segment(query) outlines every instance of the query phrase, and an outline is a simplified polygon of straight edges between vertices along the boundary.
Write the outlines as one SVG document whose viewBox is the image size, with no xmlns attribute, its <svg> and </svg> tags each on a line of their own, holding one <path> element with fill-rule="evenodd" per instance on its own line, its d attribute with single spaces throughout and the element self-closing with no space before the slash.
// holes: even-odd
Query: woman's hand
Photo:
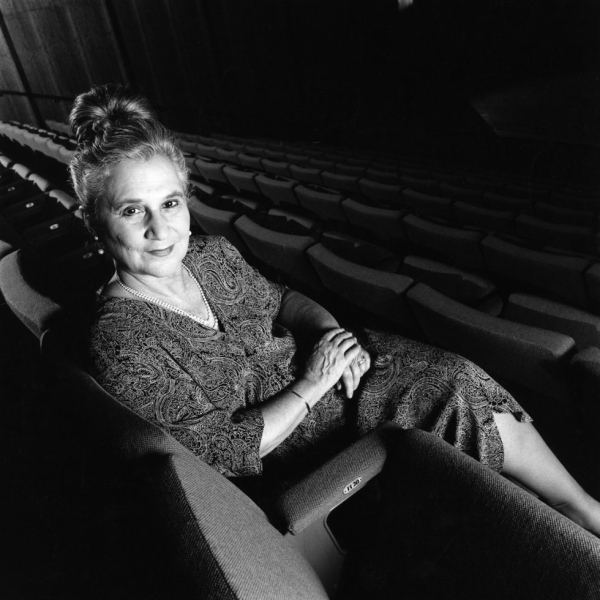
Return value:
<svg viewBox="0 0 600 600">
<path fill-rule="evenodd" d="M 325 333 L 313 349 L 307 361 L 303 377 L 313 383 L 323 388 L 323 393 L 335 385 L 343 377 L 346 370 L 350 369 L 352 381 L 354 381 L 354 371 L 360 371 L 365 363 L 358 364 L 358 357 L 362 350 L 357 341 L 351 333 L 341 328 L 336 328 Z M 352 372 L 351 366 L 353 362 L 357 363 Z M 348 381 L 350 376 L 345 376 Z"/>
<path fill-rule="evenodd" d="M 354 392 L 357 388 L 360 382 L 361 377 L 369 370 L 371 363 L 370 354 L 359 345 L 360 350 L 357 356 L 344 371 L 341 378 L 336 384 L 336 389 L 340 390 L 344 387 L 347 398 L 352 398 Z"/>
</svg>

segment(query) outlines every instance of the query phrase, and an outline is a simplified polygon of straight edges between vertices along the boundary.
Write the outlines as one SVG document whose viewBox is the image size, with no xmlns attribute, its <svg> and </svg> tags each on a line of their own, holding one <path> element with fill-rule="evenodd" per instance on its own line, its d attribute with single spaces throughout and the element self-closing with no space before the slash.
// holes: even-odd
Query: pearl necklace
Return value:
<svg viewBox="0 0 600 600">
<path fill-rule="evenodd" d="M 185 316 L 206 327 L 212 329 L 218 329 L 218 320 L 212 311 L 200 284 L 190 271 L 186 265 L 182 263 L 182 266 L 195 283 L 200 293 L 201 297 L 207 308 L 208 314 L 208 319 L 204 319 L 161 300 L 136 290 L 124 284 L 116 272 L 116 279 L 121 287 L 131 294 L 144 300 L 162 307 L 181 315 Z"/>
</svg>

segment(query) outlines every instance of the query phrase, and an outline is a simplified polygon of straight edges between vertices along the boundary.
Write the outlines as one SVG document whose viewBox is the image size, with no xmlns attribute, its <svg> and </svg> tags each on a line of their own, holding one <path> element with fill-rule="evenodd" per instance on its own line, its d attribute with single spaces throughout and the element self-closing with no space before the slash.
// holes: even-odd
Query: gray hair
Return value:
<svg viewBox="0 0 600 600">
<path fill-rule="evenodd" d="M 184 156 L 174 137 L 157 119 L 147 100 L 124 86 L 110 84 L 94 87 L 76 98 L 69 119 L 70 125 L 77 141 L 77 149 L 69 165 L 71 181 L 79 201 L 92 223 L 98 219 L 98 201 L 106 196 L 108 180 L 112 167 L 125 160 L 148 161 L 157 156 L 164 156 L 171 161 L 186 191 L 188 187 L 189 173 Z"/>
</svg>

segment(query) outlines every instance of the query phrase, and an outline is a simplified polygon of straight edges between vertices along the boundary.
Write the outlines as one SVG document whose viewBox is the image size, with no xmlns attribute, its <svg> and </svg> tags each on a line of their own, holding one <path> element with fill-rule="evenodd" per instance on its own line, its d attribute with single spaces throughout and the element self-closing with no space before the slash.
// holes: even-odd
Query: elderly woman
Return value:
<svg viewBox="0 0 600 600">
<path fill-rule="evenodd" d="M 518 479 L 567 516 L 600 534 L 600 505 L 578 485 L 548 449 L 517 402 L 482 370 L 460 357 L 395 335 L 367 331 L 354 333 L 342 328 L 330 313 L 302 294 L 270 282 L 248 265 L 226 239 L 214 237 L 190 238 L 190 218 L 187 206 L 188 175 L 182 153 L 145 101 L 121 87 L 97 87 L 77 98 L 70 119 L 79 145 L 69 170 L 88 225 L 115 261 L 116 273 L 101 292 L 88 343 L 91 371 L 100 384 L 127 406 L 169 432 L 195 454 L 227 476 L 299 472 L 324 460 L 347 444 L 387 420 L 436 433 L 490 467 Z"/>
</svg>

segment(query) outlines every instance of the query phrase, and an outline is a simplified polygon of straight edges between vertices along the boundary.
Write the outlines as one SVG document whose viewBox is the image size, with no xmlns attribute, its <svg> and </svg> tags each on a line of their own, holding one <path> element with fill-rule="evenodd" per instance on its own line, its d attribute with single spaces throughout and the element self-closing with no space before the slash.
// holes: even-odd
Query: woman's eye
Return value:
<svg viewBox="0 0 600 600">
<path fill-rule="evenodd" d="M 167 200 L 164 204 L 165 208 L 173 208 L 179 205 L 180 204 L 179 200 Z"/>
<path fill-rule="evenodd" d="M 139 211 L 139 209 L 135 207 L 128 207 L 123 210 L 123 214 L 126 216 L 132 216 L 136 215 Z"/>
</svg>

